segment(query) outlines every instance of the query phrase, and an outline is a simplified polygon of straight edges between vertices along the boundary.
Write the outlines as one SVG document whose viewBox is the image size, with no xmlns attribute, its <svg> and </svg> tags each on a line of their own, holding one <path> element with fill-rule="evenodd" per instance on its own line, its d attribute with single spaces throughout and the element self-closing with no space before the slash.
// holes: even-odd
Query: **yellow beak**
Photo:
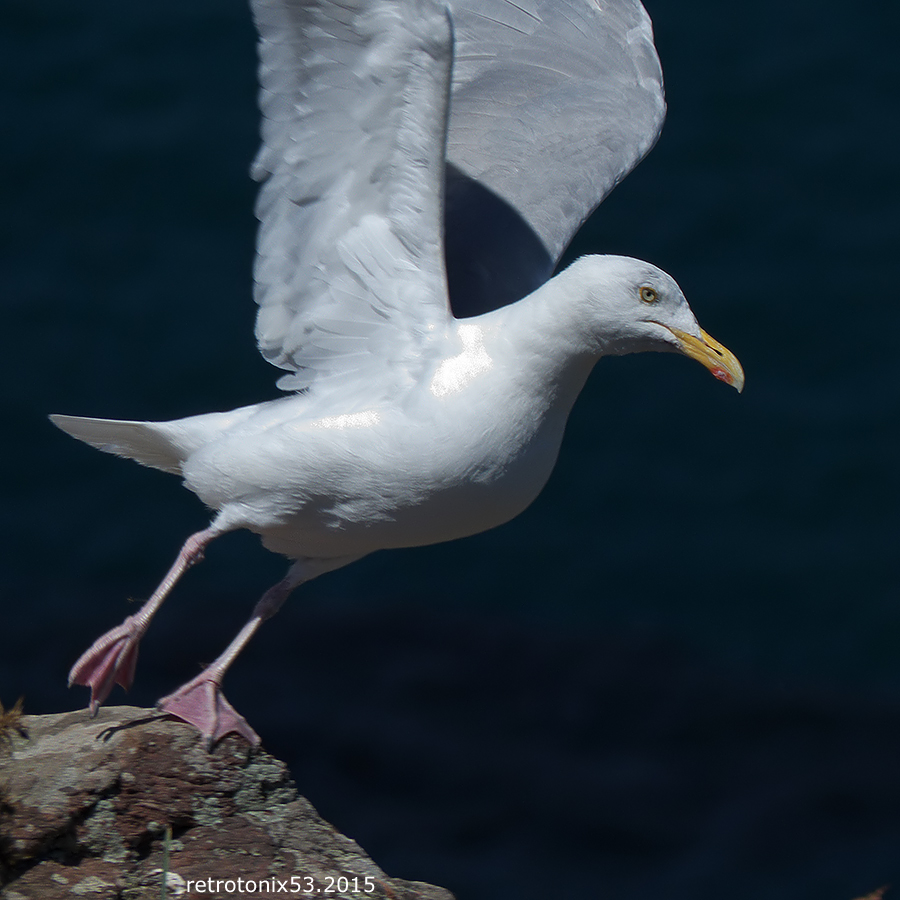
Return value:
<svg viewBox="0 0 900 900">
<path fill-rule="evenodd" d="M 711 372 L 714 377 L 732 386 L 740 393 L 743 389 L 745 379 L 743 369 L 733 353 L 701 329 L 699 338 L 677 329 L 670 329 L 678 340 L 680 350 L 689 357 L 699 362 Z"/>
</svg>

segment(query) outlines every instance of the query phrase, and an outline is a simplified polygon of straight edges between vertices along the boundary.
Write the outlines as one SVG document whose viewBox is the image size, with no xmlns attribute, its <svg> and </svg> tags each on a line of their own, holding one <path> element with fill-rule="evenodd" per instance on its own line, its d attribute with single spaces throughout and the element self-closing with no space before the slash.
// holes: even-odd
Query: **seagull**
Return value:
<svg viewBox="0 0 900 900">
<path fill-rule="evenodd" d="M 115 686 L 131 687 L 142 635 L 179 579 L 218 535 L 243 527 L 259 535 L 264 547 L 291 560 L 286 575 L 262 595 L 246 624 L 222 654 L 195 678 L 158 702 L 159 709 L 197 727 L 209 747 L 231 731 L 258 745 L 260 738 L 222 693 L 223 675 L 253 635 L 298 586 L 378 550 L 438 543 L 480 532 L 511 520 L 537 497 L 555 464 L 567 417 L 592 368 L 601 357 L 648 351 L 677 351 L 702 363 L 714 376 L 741 391 L 745 377 L 735 356 L 701 329 L 674 279 L 652 264 L 621 256 L 587 255 L 553 276 L 561 254 L 587 216 L 654 145 L 665 115 L 662 78 L 648 15 L 636 0 L 251 0 L 259 36 L 262 142 L 251 173 L 261 183 L 256 210 L 260 224 L 254 273 L 258 346 L 264 358 L 284 371 L 277 400 L 160 423 L 51 415 L 61 430 L 97 448 L 178 475 L 214 514 L 208 527 L 188 537 L 171 568 L 143 607 L 97 640 L 73 665 L 69 682 L 90 687 L 93 716 Z"/>
</svg>

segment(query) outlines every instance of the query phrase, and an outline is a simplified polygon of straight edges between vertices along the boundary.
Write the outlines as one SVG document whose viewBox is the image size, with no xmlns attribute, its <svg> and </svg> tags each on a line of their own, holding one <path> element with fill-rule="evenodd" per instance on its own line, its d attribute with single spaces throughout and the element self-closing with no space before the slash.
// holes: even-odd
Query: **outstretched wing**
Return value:
<svg viewBox="0 0 900 900">
<path fill-rule="evenodd" d="M 648 18 L 638 0 L 449 0 L 455 35 L 443 8 L 432 0 L 252 0 L 260 36 L 263 144 L 253 171 L 264 182 L 257 207 L 261 225 L 256 268 L 257 338 L 264 358 L 291 372 L 278 385 L 298 390 L 313 384 L 397 384 L 426 361 L 429 336 L 440 333 L 447 317 L 444 254 L 454 313 L 468 316 L 512 302 L 543 283 L 581 223 L 654 144 L 664 117 L 662 78 Z M 441 233 L 441 189 L 446 177 L 445 246 Z M 454 55 L 449 131 L 446 122 L 451 59 Z"/>
<path fill-rule="evenodd" d="M 452 48 L 451 24 L 444 6 L 431 0 L 252 0 L 259 36 L 262 125 L 262 143 L 252 175 L 263 182 L 256 207 L 260 223 L 254 294 L 259 308 L 255 335 L 264 358 L 291 372 L 278 382 L 283 389 L 357 387 L 376 382 L 388 388 L 412 377 L 425 358 L 430 337 L 442 332 L 449 318 L 442 240 L 442 190 Z"/>
<path fill-rule="evenodd" d="M 547 278 L 576 231 L 602 200 L 652 147 L 662 126 L 665 111 L 662 76 L 648 15 L 637 0 L 450 0 L 455 34 L 455 56 L 448 146 L 447 215 L 447 259 L 453 308 L 469 314 L 508 303 L 529 292 Z"/>
</svg>

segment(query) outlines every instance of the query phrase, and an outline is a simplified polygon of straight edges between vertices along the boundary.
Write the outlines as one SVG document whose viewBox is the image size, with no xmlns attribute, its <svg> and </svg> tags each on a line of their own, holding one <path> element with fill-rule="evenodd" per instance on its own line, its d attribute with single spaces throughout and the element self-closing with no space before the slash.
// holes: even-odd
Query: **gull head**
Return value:
<svg viewBox="0 0 900 900">
<path fill-rule="evenodd" d="M 741 391 L 744 384 L 744 374 L 737 357 L 700 327 L 681 289 L 670 275 L 650 263 L 626 257 L 592 255 L 579 258 L 563 273 L 570 296 L 576 300 L 586 321 L 586 337 L 592 343 L 591 350 L 599 355 L 619 355 L 636 352 L 655 351 L 679 352 L 701 363 L 717 378 Z"/>
</svg>

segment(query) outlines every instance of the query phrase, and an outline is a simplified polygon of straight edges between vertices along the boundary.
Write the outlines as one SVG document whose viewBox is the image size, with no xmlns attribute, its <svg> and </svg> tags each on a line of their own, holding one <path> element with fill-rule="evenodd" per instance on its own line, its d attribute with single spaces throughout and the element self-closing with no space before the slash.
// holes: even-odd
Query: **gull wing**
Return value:
<svg viewBox="0 0 900 900">
<path fill-rule="evenodd" d="M 279 379 L 281 389 L 365 391 L 367 385 L 381 385 L 385 391 L 416 376 L 416 367 L 426 363 L 429 342 L 444 331 L 449 318 L 442 238 L 442 192 L 452 53 L 452 28 L 444 5 L 426 0 L 253 0 L 252 7 L 259 34 L 262 144 L 251 173 L 262 183 L 256 208 L 260 224 L 254 278 L 258 313 L 255 336 L 265 359 L 292 373 Z"/>
<path fill-rule="evenodd" d="M 665 115 L 662 75 L 648 15 L 637 0 L 450 0 L 454 28 L 455 52 L 447 160 L 447 260 L 454 311 L 471 314 L 508 303 L 530 292 L 547 278 L 576 231 L 602 200 L 654 145 Z"/>
</svg>

